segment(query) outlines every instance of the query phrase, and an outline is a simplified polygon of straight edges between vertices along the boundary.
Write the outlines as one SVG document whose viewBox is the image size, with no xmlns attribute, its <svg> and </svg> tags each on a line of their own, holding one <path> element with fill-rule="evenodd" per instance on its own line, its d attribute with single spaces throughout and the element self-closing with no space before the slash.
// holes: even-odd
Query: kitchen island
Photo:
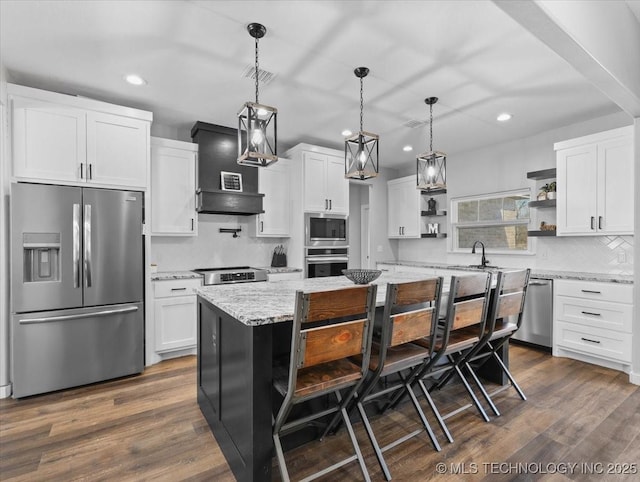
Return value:
<svg viewBox="0 0 640 482">
<path fill-rule="evenodd" d="M 274 362 L 287 360 L 290 341 L 291 322 L 294 316 L 296 290 L 324 290 L 352 286 L 352 282 L 341 276 L 299 280 L 208 286 L 197 289 L 198 303 L 198 403 L 238 481 L 270 481 L 273 449 L 272 432 L 272 414 L 279 406 L 277 399 L 272 405 L 272 378 Z M 413 273 L 384 273 L 374 283 L 378 285 L 376 304 L 384 307 L 387 283 L 412 281 L 424 279 L 424 275 Z M 447 291 L 449 279 L 445 279 L 444 291 Z"/>
</svg>

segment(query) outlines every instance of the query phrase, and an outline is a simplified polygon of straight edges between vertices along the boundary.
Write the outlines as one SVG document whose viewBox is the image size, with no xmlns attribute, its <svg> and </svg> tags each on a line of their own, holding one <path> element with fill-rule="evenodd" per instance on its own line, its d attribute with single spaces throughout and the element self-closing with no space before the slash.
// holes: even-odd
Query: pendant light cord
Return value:
<svg viewBox="0 0 640 482">
<path fill-rule="evenodd" d="M 432 144 L 433 136 L 433 104 L 430 104 L 430 152 L 433 152 L 433 142 Z"/>
<path fill-rule="evenodd" d="M 259 50 L 258 43 L 259 41 L 257 37 L 255 39 L 255 94 L 256 104 L 259 104 L 259 82 L 258 78 L 259 68 Z"/>
<path fill-rule="evenodd" d="M 363 79 L 364 78 L 360 77 L 360 130 L 362 133 L 363 129 Z"/>
</svg>

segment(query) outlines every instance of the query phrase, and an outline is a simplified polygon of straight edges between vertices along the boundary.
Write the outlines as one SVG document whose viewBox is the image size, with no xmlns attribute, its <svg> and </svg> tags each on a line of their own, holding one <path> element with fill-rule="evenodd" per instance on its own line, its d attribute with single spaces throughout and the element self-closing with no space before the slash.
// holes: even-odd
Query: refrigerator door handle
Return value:
<svg viewBox="0 0 640 482">
<path fill-rule="evenodd" d="M 30 324 L 52 322 L 80 319 L 101 316 L 105 316 L 123 313 L 133 312 L 138 310 L 137 305 L 124 308 L 107 310 L 96 312 L 89 312 L 80 314 L 64 315 L 38 318 L 20 319 L 19 324 Z"/>
<path fill-rule="evenodd" d="M 80 216 L 81 218 L 80 204 L 74 203 L 73 206 L 73 245 L 72 249 L 73 261 L 73 276 L 74 288 L 80 288 L 80 262 L 81 264 L 80 255 Z"/>
<path fill-rule="evenodd" d="M 91 287 L 92 283 L 91 268 L 92 270 L 91 261 L 91 204 L 85 204 L 84 207 L 84 272 L 86 287 Z"/>
</svg>

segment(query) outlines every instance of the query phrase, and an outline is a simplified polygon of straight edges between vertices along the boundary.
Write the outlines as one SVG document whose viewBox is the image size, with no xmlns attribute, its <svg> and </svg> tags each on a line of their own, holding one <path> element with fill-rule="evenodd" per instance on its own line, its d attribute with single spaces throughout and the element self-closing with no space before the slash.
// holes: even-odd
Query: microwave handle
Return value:
<svg viewBox="0 0 640 482">
<path fill-rule="evenodd" d="M 348 262 L 348 257 L 315 257 L 311 258 L 307 257 L 306 260 L 307 264 L 317 264 L 331 262 Z"/>
</svg>

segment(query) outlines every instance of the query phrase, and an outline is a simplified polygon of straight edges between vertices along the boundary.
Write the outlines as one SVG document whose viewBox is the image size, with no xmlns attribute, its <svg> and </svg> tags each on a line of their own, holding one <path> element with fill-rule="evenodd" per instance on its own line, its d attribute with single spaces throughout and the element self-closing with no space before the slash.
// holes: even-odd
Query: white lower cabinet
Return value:
<svg viewBox="0 0 640 482">
<path fill-rule="evenodd" d="M 554 284 L 554 313 L 553 354 L 576 359 L 628 372 L 631 362 L 633 305 L 633 285 L 584 281 L 557 280 Z"/>
<path fill-rule="evenodd" d="M 296 271 L 292 272 L 268 273 L 268 281 L 278 281 L 295 280 L 299 280 L 303 279 L 303 271 Z"/>
<path fill-rule="evenodd" d="M 154 281 L 154 343 L 156 352 L 161 353 L 192 348 L 197 345 L 197 307 L 196 296 L 192 289 L 201 286 L 201 279 L 185 279 L 183 280 L 166 280 Z"/>
</svg>

